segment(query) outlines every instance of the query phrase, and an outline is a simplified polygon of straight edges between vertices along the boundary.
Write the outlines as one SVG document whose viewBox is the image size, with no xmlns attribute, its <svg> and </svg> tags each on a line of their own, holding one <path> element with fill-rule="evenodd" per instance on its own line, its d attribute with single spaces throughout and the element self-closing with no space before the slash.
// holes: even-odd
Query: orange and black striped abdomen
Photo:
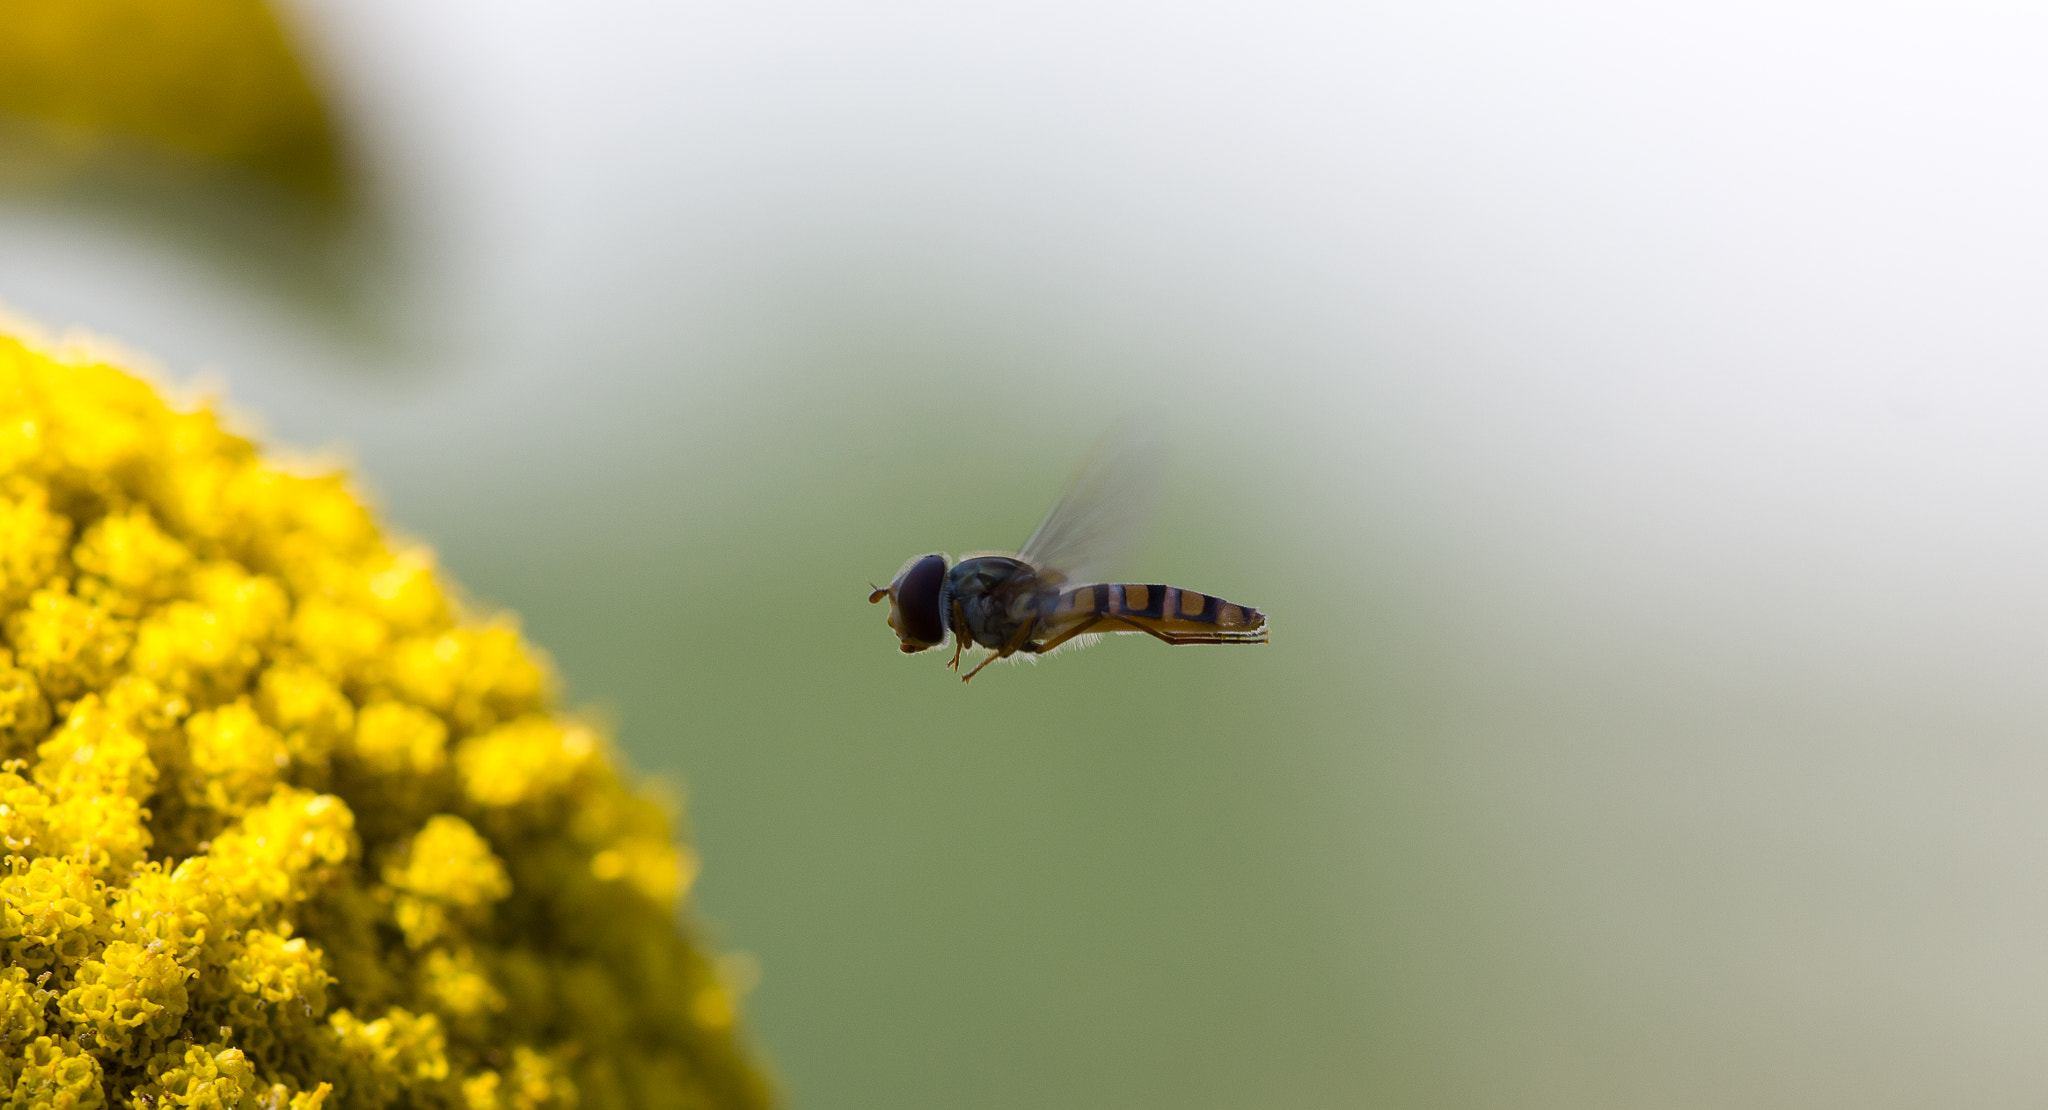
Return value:
<svg viewBox="0 0 2048 1110">
<path fill-rule="evenodd" d="M 1070 627 L 1089 622 L 1095 631 L 1142 631 L 1173 644 L 1242 643 L 1266 643 L 1266 617 L 1256 609 L 1199 592 L 1160 584 L 1095 584 L 1070 588 L 1062 593 L 1053 613 L 1053 624 Z"/>
</svg>

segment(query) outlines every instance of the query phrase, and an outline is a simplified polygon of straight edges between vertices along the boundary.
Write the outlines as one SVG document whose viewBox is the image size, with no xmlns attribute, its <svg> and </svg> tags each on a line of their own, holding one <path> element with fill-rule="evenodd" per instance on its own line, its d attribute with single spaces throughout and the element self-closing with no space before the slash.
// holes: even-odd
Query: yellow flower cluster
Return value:
<svg viewBox="0 0 2048 1110">
<path fill-rule="evenodd" d="M 59 126 L 72 149 L 61 152 L 75 159 L 90 153 L 94 138 L 114 134 L 146 140 L 191 159 L 234 165 L 318 199 L 339 199 L 343 180 L 336 130 L 266 0 L 0 0 L 0 112 Z"/>
<path fill-rule="evenodd" d="M 338 476 L 303 476 L 267 463 L 204 407 L 171 408 L 144 382 L 88 357 L 54 357 L 0 336 L 0 952 L 0 1107 L 255 1110 L 427 1107 L 467 1110 L 765 1106 L 766 1088 L 734 1041 L 731 992 L 674 917 L 692 870 L 660 805 L 623 785 L 598 735 L 551 710 L 548 676 L 506 621 L 475 621 L 448 599 L 425 552 L 390 544 Z"/>
</svg>

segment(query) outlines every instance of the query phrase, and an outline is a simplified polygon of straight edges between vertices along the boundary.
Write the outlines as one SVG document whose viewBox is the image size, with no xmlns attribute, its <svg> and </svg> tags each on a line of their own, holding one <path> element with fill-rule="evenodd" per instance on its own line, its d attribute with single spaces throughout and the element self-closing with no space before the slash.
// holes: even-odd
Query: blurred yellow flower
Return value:
<svg viewBox="0 0 2048 1110">
<path fill-rule="evenodd" d="M 600 736 L 554 711 L 547 672 L 504 619 L 478 621 L 447 597 L 425 551 L 391 544 L 338 476 L 297 474 L 265 461 L 203 406 L 172 407 L 144 382 L 89 356 L 49 354 L 0 335 L 0 931 L 0 1093 L 6 1107 L 264 1110 L 416 1106 L 460 1109 L 765 1106 L 766 1087 L 734 1040 L 733 986 L 674 919 L 694 869 L 660 805 L 624 784 Z"/>
<path fill-rule="evenodd" d="M 0 112 L 42 125 L 37 151 L 60 172 L 114 136 L 142 141 L 192 162 L 233 166 L 319 200 L 338 200 L 344 183 L 335 127 L 270 5 L 259 0 L 0 0 Z"/>
</svg>

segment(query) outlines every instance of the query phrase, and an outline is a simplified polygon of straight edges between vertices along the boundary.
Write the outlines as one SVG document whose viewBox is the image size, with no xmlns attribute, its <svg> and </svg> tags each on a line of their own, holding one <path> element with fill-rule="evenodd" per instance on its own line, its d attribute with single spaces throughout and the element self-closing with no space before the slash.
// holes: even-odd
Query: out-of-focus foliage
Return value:
<svg viewBox="0 0 2048 1110">
<path fill-rule="evenodd" d="M 338 475 L 303 476 L 267 462 L 205 407 L 171 408 L 143 381 L 85 355 L 54 357 L 0 336 L 0 961 L 0 1096 L 8 1107 L 453 1108 L 749 1107 L 766 1103 L 765 1087 L 735 1045 L 733 993 L 673 917 L 694 870 L 660 804 L 623 783 L 599 735 L 553 711 L 548 673 L 505 619 L 477 620 L 444 592 L 426 552 L 390 544 Z"/>
<path fill-rule="evenodd" d="M 108 144 L 137 139 L 187 162 L 234 167 L 324 203 L 340 200 L 344 184 L 336 127 L 269 5 L 251 0 L 0 0 L 0 112 L 18 118 L 5 132 L 15 177 L 58 180 L 91 162 Z"/>
</svg>

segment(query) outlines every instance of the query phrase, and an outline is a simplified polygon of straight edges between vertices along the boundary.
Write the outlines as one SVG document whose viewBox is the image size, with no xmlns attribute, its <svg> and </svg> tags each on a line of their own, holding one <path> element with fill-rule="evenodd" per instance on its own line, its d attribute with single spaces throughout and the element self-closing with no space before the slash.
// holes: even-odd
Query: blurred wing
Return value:
<svg viewBox="0 0 2048 1110">
<path fill-rule="evenodd" d="M 1165 466 L 1164 441 L 1128 419 L 1098 441 L 1051 511 L 1018 552 L 1021 558 L 1042 572 L 1056 573 L 1070 582 L 1102 581 L 1141 535 L 1164 479 Z"/>
</svg>

